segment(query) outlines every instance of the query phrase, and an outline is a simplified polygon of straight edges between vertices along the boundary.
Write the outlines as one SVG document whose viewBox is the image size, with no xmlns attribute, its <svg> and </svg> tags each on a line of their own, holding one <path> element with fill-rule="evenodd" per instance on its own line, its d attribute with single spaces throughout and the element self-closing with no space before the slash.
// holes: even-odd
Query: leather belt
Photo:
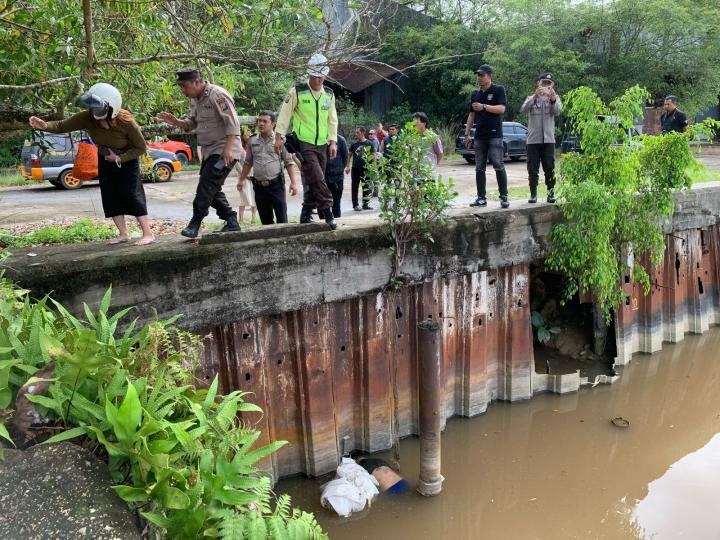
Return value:
<svg viewBox="0 0 720 540">
<path fill-rule="evenodd" d="M 273 185 L 282 181 L 283 179 L 281 175 L 272 179 L 266 180 L 260 180 L 254 177 L 249 177 L 253 185 L 254 186 L 267 187 Z"/>
</svg>

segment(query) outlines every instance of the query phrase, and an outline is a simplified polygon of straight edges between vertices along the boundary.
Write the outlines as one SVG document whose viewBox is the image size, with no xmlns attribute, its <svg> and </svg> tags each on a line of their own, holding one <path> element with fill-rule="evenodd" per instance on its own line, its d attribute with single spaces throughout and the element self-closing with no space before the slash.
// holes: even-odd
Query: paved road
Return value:
<svg viewBox="0 0 720 540">
<path fill-rule="evenodd" d="M 35 185 L 0 189 L 0 227 L 62 217 L 86 217 L 103 219 L 104 215 L 97 183 L 90 183 L 77 190 L 69 191 L 58 189 L 46 182 Z M 191 216 L 193 200 L 198 172 L 179 173 L 168 183 L 145 184 L 145 188 L 150 216 L 154 219 L 188 220 Z M 445 177 L 453 177 L 458 195 L 455 206 L 465 206 L 475 198 L 474 168 L 457 156 L 443 162 L 438 168 L 438 173 Z M 526 161 L 514 162 L 505 162 L 510 186 L 527 186 Z M 369 217 L 378 212 L 353 212 L 350 197 L 350 180 L 348 175 L 345 182 L 342 207 L 343 221 Z M 700 157 L 710 170 L 720 171 L 720 149 L 714 149 Z M 236 176 L 231 176 L 226 182 L 225 191 L 232 205 L 237 208 L 238 195 L 235 189 Z M 288 213 L 291 219 L 300 215 L 301 196 L 288 197 Z M 488 166 L 488 190 L 497 189 L 493 170 Z M 208 221 L 217 221 L 212 208 Z M 512 201 L 513 206 L 527 203 L 523 201 Z M 498 201 L 490 201 L 490 207 L 499 206 Z"/>
</svg>

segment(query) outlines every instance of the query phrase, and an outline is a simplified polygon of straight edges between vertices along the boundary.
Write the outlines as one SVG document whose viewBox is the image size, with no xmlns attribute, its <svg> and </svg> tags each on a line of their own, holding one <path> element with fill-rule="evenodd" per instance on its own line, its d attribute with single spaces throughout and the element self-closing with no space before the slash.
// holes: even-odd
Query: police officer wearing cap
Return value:
<svg viewBox="0 0 720 540">
<path fill-rule="evenodd" d="M 271 111 L 262 111 L 257 118 L 258 133 L 252 135 L 249 139 L 245 158 L 237 185 L 238 192 L 245 189 L 245 180 L 252 168 L 254 174 L 250 177 L 253 187 L 257 210 L 262 224 L 287 223 L 287 210 L 284 175 L 282 169 L 284 165 L 290 176 L 290 195 L 294 196 L 298 191 L 295 163 L 290 155 L 284 147 L 279 157 L 275 152 L 274 147 L 275 135 L 274 131 L 275 121 L 275 113 Z"/>
<path fill-rule="evenodd" d="M 334 158 L 337 153 L 337 131 L 338 123 L 334 92 L 323 84 L 329 70 L 326 58 L 321 54 L 313 54 L 308 63 L 308 81 L 290 88 L 281 107 L 278 117 L 276 129 L 275 151 L 280 155 L 283 145 L 283 136 L 292 130 L 299 141 L 299 151 L 302 157 L 302 171 L 306 184 L 304 192 L 300 223 L 310 223 L 313 209 L 317 208 L 318 214 L 333 230 L 337 228 L 332 211 L 333 198 L 324 177 L 327 157 Z"/>
<path fill-rule="evenodd" d="M 187 227 L 180 233 L 184 236 L 194 238 L 198 236 L 202 220 L 206 217 L 211 206 L 215 209 L 219 218 L 227 222 L 221 231 L 239 231 L 240 227 L 235 213 L 222 190 L 225 180 L 237 161 L 242 159 L 244 154 L 241 142 L 241 128 L 232 97 L 224 88 L 204 81 L 196 68 L 184 68 L 176 72 L 177 76 L 176 82 L 185 96 L 190 99 L 190 107 L 186 118 L 182 120 L 167 112 L 162 112 L 157 115 L 158 120 L 178 127 L 186 131 L 196 130 L 198 145 L 202 146 L 203 157 L 197 189 L 193 204 L 193 215 Z"/>
<path fill-rule="evenodd" d="M 530 191 L 529 203 L 537 203 L 537 189 L 539 177 L 539 169 L 542 164 L 548 195 L 547 200 L 550 204 L 555 202 L 554 192 L 555 140 L 555 117 L 560 114 L 562 105 L 561 101 L 554 88 L 555 80 L 552 73 L 546 72 L 537 77 L 535 92 L 526 98 L 519 111 L 528 115 L 527 160 L 527 167 Z"/>
<path fill-rule="evenodd" d="M 465 144 L 467 148 L 474 144 L 475 155 L 477 199 L 470 206 L 486 206 L 486 164 L 489 158 L 495 171 L 500 194 L 501 208 L 509 208 L 507 181 L 507 175 L 503 161 L 504 154 L 503 145 L 503 115 L 505 111 L 507 99 L 504 87 L 493 83 L 492 78 L 493 69 L 489 64 L 483 64 L 475 71 L 479 88 L 472 94 L 469 113 L 467 118 L 465 130 Z M 473 126 L 475 127 L 474 140 L 470 138 L 470 133 Z"/>
</svg>

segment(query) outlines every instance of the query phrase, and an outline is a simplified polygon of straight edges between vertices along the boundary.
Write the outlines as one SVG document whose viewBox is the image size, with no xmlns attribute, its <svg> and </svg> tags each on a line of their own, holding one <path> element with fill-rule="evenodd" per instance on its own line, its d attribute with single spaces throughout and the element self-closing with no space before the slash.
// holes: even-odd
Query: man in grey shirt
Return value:
<svg viewBox="0 0 720 540">
<path fill-rule="evenodd" d="M 550 72 L 545 72 L 536 79 L 536 88 L 534 93 L 526 98 L 520 110 L 528 116 L 527 163 L 530 191 L 529 203 L 536 203 L 540 164 L 542 164 L 546 186 L 548 191 L 547 202 L 555 203 L 554 191 L 555 139 L 555 117 L 559 115 L 562 107 L 561 101 L 554 88 L 554 77 Z"/>
</svg>

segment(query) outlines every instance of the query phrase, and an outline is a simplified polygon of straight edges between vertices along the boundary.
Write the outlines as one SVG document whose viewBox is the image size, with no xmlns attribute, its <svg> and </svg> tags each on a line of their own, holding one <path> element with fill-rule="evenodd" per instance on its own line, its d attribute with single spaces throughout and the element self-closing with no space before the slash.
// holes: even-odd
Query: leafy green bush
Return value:
<svg viewBox="0 0 720 540">
<path fill-rule="evenodd" d="M 437 135 L 428 129 L 422 136 L 411 121 L 406 124 L 398 139 L 392 145 L 392 153 L 390 158 L 380 157 L 374 159 L 370 149 L 366 149 L 366 178 L 373 189 L 377 188 L 380 207 L 380 219 L 388 225 L 393 242 L 391 253 L 393 260 L 393 274 L 390 284 L 401 285 L 404 281 L 401 267 L 407 253 L 420 251 L 424 242 L 433 242 L 432 228 L 446 221 L 448 211 L 456 194 L 452 179 L 446 181 L 440 176 L 435 174 L 434 168 L 427 158 L 428 148 L 435 142 Z"/>
<path fill-rule="evenodd" d="M 9 247 L 27 247 L 35 245 L 62 244 L 67 244 L 109 239 L 115 237 L 117 233 L 113 225 L 106 223 L 98 224 L 89 219 L 81 219 L 68 226 L 62 225 L 52 225 L 46 226 L 24 235 L 16 235 L 0 230 L 0 243 L 4 244 Z"/>
<path fill-rule="evenodd" d="M 624 127 L 632 125 L 635 118 L 642 116 L 644 103 L 650 94 L 636 85 L 606 106 L 590 88 L 580 87 L 565 95 L 565 113 L 569 116 L 575 132 L 580 135 L 582 153 L 569 153 L 560 163 L 556 192 L 566 221 L 553 227 L 551 234 L 551 252 L 547 260 L 547 268 L 561 272 L 569 278 L 564 293 L 566 300 L 579 291 L 593 293 L 606 318 L 623 301 L 622 282 L 625 273 L 649 293 L 650 281 L 647 265 L 653 266 L 660 263 L 664 249 L 662 224 L 673 216 L 673 191 L 690 188 L 693 176 L 701 167 L 690 150 L 689 141 L 695 130 L 709 131 L 715 121 L 709 121 L 694 127 L 686 133 L 672 133 L 660 136 L 643 136 L 636 140 L 631 138 Z"/>
<path fill-rule="evenodd" d="M 236 391 L 219 398 L 217 377 L 208 389 L 196 385 L 193 374 L 200 360 L 201 338 L 174 327 L 174 319 L 154 322 L 137 331 L 133 321 L 121 335 L 116 328 L 132 307 L 109 316 L 111 290 L 104 295 L 97 314 L 84 305 L 85 322 L 69 313 L 62 305 L 46 297 L 37 302 L 0 274 L 0 439 L 28 444 L 45 430 L 64 430 L 44 441 L 48 443 L 77 439 L 106 455 L 116 493 L 170 538 L 224 537 L 229 538 L 326 538 L 312 515 L 290 507 L 290 498 L 283 496 L 273 505 L 270 480 L 256 464 L 285 444 L 282 440 L 258 448 L 254 446 L 261 432 L 238 421 L 239 412 L 262 412 L 260 408 L 244 400 L 245 393 Z"/>
</svg>

